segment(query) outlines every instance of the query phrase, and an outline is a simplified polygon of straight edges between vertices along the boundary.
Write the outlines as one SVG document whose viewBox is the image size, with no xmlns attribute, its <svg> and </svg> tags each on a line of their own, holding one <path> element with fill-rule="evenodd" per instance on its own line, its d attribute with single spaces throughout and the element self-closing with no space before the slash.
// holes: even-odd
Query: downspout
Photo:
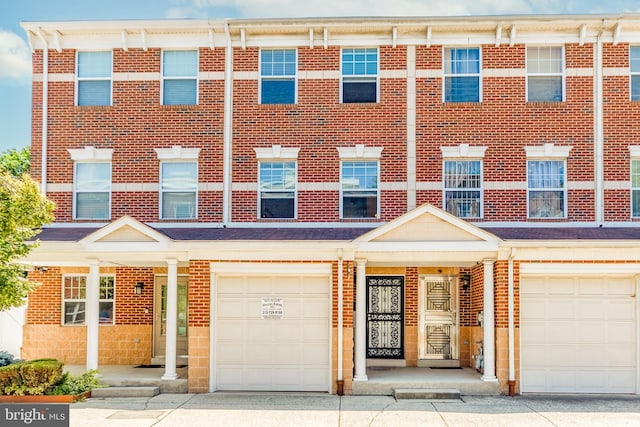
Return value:
<svg viewBox="0 0 640 427">
<path fill-rule="evenodd" d="M 47 161 L 48 139 L 48 56 L 48 44 L 40 28 L 38 28 L 37 33 L 38 36 L 44 45 L 43 52 L 43 68 L 42 72 L 43 76 L 42 83 L 42 118 L 41 141 L 41 192 L 44 197 L 46 197 L 47 189 Z"/>
<path fill-rule="evenodd" d="M 232 152 L 231 151 L 232 133 L 233 70 L 233 50 L 229 26 L 228 22 L 225 22 L 225 34 L 227 39 L 225 65 L 224 113 L 224 141 L 223 164 L 223 226 L 225 226 L 230 222 L 231 196 L 231 170 Z"/>
<path fill-rule="evenodd" d="M 338 309 L 337 342 L 337 395 L 344 395 L 343 364 L 343 286 L 343 251 L 340 247 L 338 250 Z"/>
<path fill-rule="evenodd" d="M 516 253 L 516 248 L 511 248 L 511 252 L 508 259 L 508 341 L 509 345 L 508 350 L 508 386 L 509 396 L 515 396 L 515 391 L 515 328 L 514 319 L 515 315 L 514 292 L 514 265 L 513 260 Z"/>
<path fill-rule="evenodd" d="M 595 184 L 595 209 L 596 207 L 595 217 L 597 226 L 602 226 L 604 221 L 604 171 L 603 148 L 604 143 L 603 124 L 603 104 L 602 100 L 603 94 L 603 87 L 602 72 L 603 68 L 602 49 L 602 33 L 597 34 L 597 41 L 595 47 L 595 57 L 594 78 L 595 82 L 594 111 L 594 128 Z"/>
</svg>

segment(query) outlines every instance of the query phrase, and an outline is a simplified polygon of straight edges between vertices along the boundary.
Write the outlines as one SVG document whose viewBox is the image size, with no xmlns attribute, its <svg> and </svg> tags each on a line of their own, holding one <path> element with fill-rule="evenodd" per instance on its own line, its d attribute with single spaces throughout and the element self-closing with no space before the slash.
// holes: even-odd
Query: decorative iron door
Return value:
<svg viewBox="0 0 640 427">
<path fill-rule="evenodd" d="M 404 299 L 403 295 L 404 285 L 404 276 L 367 276 L 367 358 L 376 358 L 399 359 L 404 358 L 403 329 Z"/>
<path fill-rule="evenodd" d="M 428 359 L 451 360 L 459 358 L 458 351 L 458 324 L 457 279 L 452 277 L 420 277 L 419 291 L 419 359 Z"/>
</svg>

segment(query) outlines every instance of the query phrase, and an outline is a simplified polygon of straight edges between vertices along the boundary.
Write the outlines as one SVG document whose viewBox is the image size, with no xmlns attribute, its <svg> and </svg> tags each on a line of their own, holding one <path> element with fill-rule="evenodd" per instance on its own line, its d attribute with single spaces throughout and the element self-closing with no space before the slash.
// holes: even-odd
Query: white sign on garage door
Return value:
<svg viewBox="0 0 640 427">
<path fill-rule="evenodd" d="M 636 322 L 635 278 L 601 277 L 522 277 L 520 290 L 521 300 L 521 392 L 623 393 L 634 393 L 636 389 L 636 343 L 637 337 Z"/>
<path fill-rule="evenodd" d="M 220 275 L 215 280 L 216 293 L 215 300 L 215 389 L 220 390 L 310 391 L 328 391 L 330 374 L 329 361 L 330 323 L 330 275 Z M 282 316 L 264 316 L 265 301 L 276 301 L 283 306 Z"/>
</svg>

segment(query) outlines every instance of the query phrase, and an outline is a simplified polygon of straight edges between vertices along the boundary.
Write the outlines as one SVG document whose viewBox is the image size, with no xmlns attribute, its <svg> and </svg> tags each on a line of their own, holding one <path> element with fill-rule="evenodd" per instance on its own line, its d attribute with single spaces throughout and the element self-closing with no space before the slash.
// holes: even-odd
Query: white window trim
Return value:
<svg viewBox="0 0 640 427">
<path fill-rule="evenodd" d="M 640 145 L 633 145 L 628 147 L 630 154 L 630 158 L 629 169 L 630 173 L 629 180 L 629 184 L 630 192 L 629 190 L 630 210 L 630 217 L 634 219 L 640 218 L 640 215 L 634 216 L 633 211 L 633 191 L 636 190 L 640 191 L 640 187 L 633 187 L 633 162 L 636 161 L 640 162 Z"/>
<path fill-rule="evenodd" d="M 444 170 L 445 162 L 458 160 L 463 161 L 480 161 L 480 174 L 481 186 L 477 189 L 480 193 L 480 208 L 479 217 L 464 217 L 466 218 L 479 219 L 484 218 L 484 168 L 483 159 L 488 148 L 484 146 L 471 146 L 468 144 L 460 144 L 457 146 L 441 146 L 440 148 L 443 159 L 443 181 L 442 185 L 443 195 L 442 205 L 444 210 L 446 211 L 446 191 L 455 191 L 455 189 L 449 189 L 445 187 Z"/>
<path fill-rule="evenodd" d="M 86 294 L 86 290 L 89 274 L 65 274 L 62 276 L 61 289 L 61 326 L 66 327 L 86 327 L 86 309 L 87 303 Z M 67 277 L 85 277 L 85 299 L 64 299 L 65 281 Z M 66 301 L 84 301 L 85 305 L 85 322 L 76 324 L 65 324 L 66 317 L 65 306 Z M 112 323 L 99 323 L 99 326 L 115 326 L 116 312 L 116 278 L 114 274 L 100 274 L 98 281 L 99 281 L 98 285 L 100 288 L 100 279 L 103 277 L 113 277 L 113 299 L 99 299 L 99 302 L 112 302 Z M 100 292 L 98 288 L 98 297 Z"/>
<path fill-rule="evenodd" d="M 340 195 L 339 199 L 340 219 L 349 221 L 350 220 L 354 221 L 363 220 L 380 220 L 381 202 L 381 192 L 380 188 L 381 186 L 380 161 L 378 156 L 377 158 L 371 157 L 340 157 Z M 375 161 L 377 164 L 377 185 L 376 192 L 377 204 L 375 217 L 351 218 L 345 218 L 343 207 L 344 195 L 342 165 L 343 161 L 362 162 L 371 162 Z M 341 150 L 339 146 L 337 150 Z M 362 190 L 365 191 L 372 191 L 370 190 Z"/>
<path fill-rule="evenodd" d="M 380 52 L 380 46 L 359 46 L 355 47 L 349 46 L 343 46 L 340 50 L 340 77 L 339 94 L 340 104 L 345 104 L 343 98 L 343 87 L 344 83 L 343 66 L 343 62 L 342 58 L 344 49 L 377 49 L 377 67 L 375 79 L 376 85 L 376 104 L 380 102 L 380 61 L 381 57 Z M 354 75 L 345 77 L 352 78 L 356 79 L 358 78 L 369 79 L 373 81 L 373 76 L 369 75 Z M 359 103 L 346 103 L 349 104 L 361 104 Z"/>
<path fill-rule="evenodd" d="M 381 156 L 381 152 L 383 151 L 383 147 L 369 147 L 362 144 L 357 144 L 352 147 L 336 147 L 339 153 L 340 160 L 379 160 Z"/>
<path fill-rule="evenodd" d="M 107 51 L 111 53 L 111 74 L 109 78 L 101 77 L 79 77 L 78 62 L 78 57 L 80 53 L 91 52 L 105 52 L 108 50 L 80 50 L 76 51 L 75 70 L 74 75 L 75 77 L 74 106 L 78 106 L 79 81 L 103 81 L 108 80 L 110 83 L 110 97 L 108 106 L 112 106 L 113 104 L 113 50 Z M 93 107 L 91 106 L 81 106 L 84 107 Z M 101 107 L 100 105 L 95 107 Z"/>
<path fill-rule="evenodd" d="M 533 102 L 566 102 L 566 62 L 565 49 L 564 45 L 552 45 L 548 46 L 542 45 L 527 45 L 525 49 L 525 70 L 526 74 L 525 85 L 525 94 L 526 102 L 530 102 L 528 96 L 529 94 L 528 90 L 529 82 L 529 76 L 537 77 L 535 76 L 561 76 L 562 80 L 561 82 L 562 86 L 562 97 L 561 101 L 530 101 Z M 562 62 L 562 73 L 530 73 L 528 70 L 528 47 L 557 47 L 561 48 Z"/>
<path fill-rule="evenodd" d="M 111 160 L 111 156 L 106 160 L 80 160 L 74 161 L 73 168 L 73 191 L 72 214 L 74 220 L 111 220 L 112 204 L 113 180 L 113 168 Z M 108 163 L 110 167 L 110 180 L 108 194 L 108 214 L 106 218 L 95 219 L 93 218 L 83 218 L 77 216 L 77 196 L 78 192 L 77 187 L 77 166 L 82 163 Z M 94 191 L 87 191 L 87 193 L 97 193 Z M 79 193 L 86 193 L 83 191 Z"/>
<path fill-rule="evenodd" d="M 67 149 L 70 155 L 72 161 L 77 161 L 111 161 L 114 149 L 97 149 L 93 146 L 86 146 L 82 149 Z"/>
<path fill-rule="evenodd" d="M 277 158 L 275 157 L 267 157 L 259 158 L 258 164 L 257 193 L 257 219 L 264 221 L 290 220 L 297 220 L 298 196 L 298 172 L 297 151 L 298 149 L 289 149 L 292 150 L 296 150 L 296 158 L 286 157 Z M 289 218 L 261 218 L 261 212 L 262 208 L 261 203 L 262 200 L 261 195 L 262 191 L 260 187 L 260 164 L 264 162 L 266 163 L 271 162 L 275 163 L 279 162 L 286 163 L 294 163 L 295 188 L 293 189 L 294 209 L 293 217 Z M 265 190 L 272 192 L 290 192 L 293 190 Z"/>
<path fill-rule="evenodd" d="M 561 159 L 556 157 L 554 158 L 527 158 L 526 170 L 527 184 L 526 182 L 527 200 L 526 206 L 527 212 L 527 219 L 541 220 L 553 220 L 566 219 L 568 216 L 568 189 L 567 164 L 566 159 Z M 564 180 L 564 185 L 562 189 L 558 188 L 552 189 L 544 189 L 550 191 L 563 191 L 564 195 L 563 200 L 563 215 L 556 217 L 534 217 L 530 216 L 530 191 L 543 191 L 539 189 L 531 189 L 528 182 L 529 176 L 529 161 L 558 161 L 562 160 L 564 164 L 564 171 L 565 175 Z"/>
<path fill-rule="evenodd" d="M 164 80 L 190 80 L 195 79 L 196 85 L 195 104 L 184 104 L 187 105 L 199 105 L 199 55 L 199 49 L 163 49 L 161 55 L 161 59 L 160 64 L 161 68 L 160 73 L 160 105 L 165 106 L 164 99 Z M 168 77 L 164 76 L 164 56 L 165 52 L 170 51 L 196 51 L 196 74 L 193 76 Z M 173 106 L 180 106 L 178 105 L 170 105 Z"/>
<path fill-rule="evenodd" d="M 464 103 L 476 103 L 475 101 L 446 101 L 446 82 L 447 78 L 456 77 L 466 77 L 477 76 L 479 79 L 479 85 L 478 90 L 479 94 L 477 103 L 483 102 L 483 79 L 482 75 L 483 69 L 483 51 L 481 46 L 443 46 L 442 51 L 442 76 L 443 74 L 442 83 L 442 102 L 447 104 Z M 479 49 L 479 73 L 461 74 L 446 74 L 446 62 L 445 53 L 449 49 Z"/>
<path fill-rule="evenodd" d="M 170 148 L 155 148 L 154 151 L 156 152 L 158 160 L 162 161 L 171 160 L 179 161 L 180 160 L 197 160 L 199 157 L 200 148 L 185 148 L 181 146 L 174 145 Z"/>
<path fill-rule="evenodd" d="M 528 146 L 524 147 L 526 154 L 527 160 L 531 160 L 562 159 L 567 159 L 572 146 L 557 146 L 553 143 L 546 143 L 541 146 Z"/>
<path fill-rule="evenodd" d="M 289 78 L 294 78 L 294 105 L 298 103 L 298 48 L 292 48 L 288 47 L 286 48 L 264 48 L 260 49 L 259 56 L 259 60 L 258 77 L 259 81 L 258 86 L 258 99 L 260 105 L 290 105 L 288 104 L 263 104 L 262 95 L 262 83 L 263 79 L 269 80 Z M 291 76 L 277 76 L 263 77 L 261 73 L 262 67 L 262 50 L 294 50 L 295 54 L 295 73 Z"/>
<path fill-rule="evenodd" d="M 300 148 L 292 148 L 284 147 L 284 148 L 280 145 L 273 145 L 269 148 L 253 148 L 256 153 L 256 158 L 259 160 L 273 160 L 277 161 L 282 160 L 297 160 Z"/>
</svg>

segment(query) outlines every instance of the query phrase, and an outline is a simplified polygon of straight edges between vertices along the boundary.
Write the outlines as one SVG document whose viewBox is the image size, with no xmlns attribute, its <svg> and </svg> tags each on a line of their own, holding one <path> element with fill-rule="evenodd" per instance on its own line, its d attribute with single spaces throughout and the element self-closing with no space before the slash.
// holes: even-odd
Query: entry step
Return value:
<svg viewBox="0 0 640 427">
<path fill-rule="evenodd" d="M 152 397 L 158 395 L 160 392 L 160 388 L 155 386 L 134 386 L 130 387 L 111 387 L 92 389 L 91 396 L 95 398 L 114 397 Z"/>
<path fill-rule="evenodd" d="M 396 399 L 429 399 L 446 400 L 444 399 L 460 400 L 460 391 L 456 389 L 416 388 L 397 388 L 399 389 L 394 389 L 393 394 Z"/>
</svg>

